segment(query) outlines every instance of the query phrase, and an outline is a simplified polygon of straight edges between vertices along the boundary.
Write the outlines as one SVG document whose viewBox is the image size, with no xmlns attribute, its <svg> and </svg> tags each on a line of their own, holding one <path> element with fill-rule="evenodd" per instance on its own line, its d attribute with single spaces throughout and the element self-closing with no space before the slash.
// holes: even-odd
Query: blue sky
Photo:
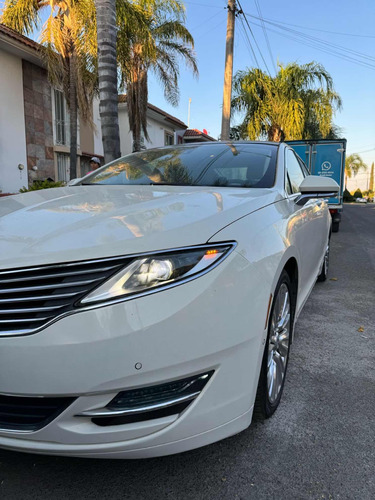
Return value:
<svg viewBox="0 0 375 500">
<path fill-rule="evenodd" d="M 199 79 L 195 80 L 187 71 L 181 69 L 181 96 L 179 108 L 173 108 L 165 102 L 161 88 L 155 80 L 150 82 L 149 101 L 187 122 L 188 98 L 192 97 L 190 126 L 201 129 L 206 128 L 213 137 L 219 136 L 221 125 L 221 113 L 227 12 L 224 8 L 226 4 L 226 0 L 192 0 L 185 2 L 187 13 L 187 25 L 194 37 L 200 73 Z M 375 60 L 361 59 L 354 53 L 347 54 L 356 59 L 368 61 L 374 68 L 364 67 L 289 39 L 267 30 L 274 62 L 279 61 L 285 64 L 296 60 L 299 64 L 315 61 L 322 63 L 332 76 L 336 88 L 343 100 L 343 108 L 334 121 L 341 127 L 348 142 L 348 153 L 359 152 L 367 163 L 375 162 Z M 343 0 L 306 2 L 299 0 L 290 0 L 283 2 L 272 0 L 259 0 L 262 15 L 266 19 L 322 30 L 346 33 L 353 35 L 369 35 L 373 38 L 344 35 L 338 35 L 296 27 L 286 26 L 300 32 L 375 58 L 375 2 L 368 0 Z M 237 20 L 236 24 L 234 58 L 234 71 L 254 65 L 241 25 Z M 272 74 L 274 70 L 263 33 L 261 28 L 250 23 L 261 51 Z M 258 15 L 255 0 L 240 0 L 244 11 L 254 16 Z M 261 67 L 265 69 L 259 53 L 255 51 Z M 278 32 L 276 27 L 265 24 Z M 252 19 L 258 25 L 258 20 Z"/>
<path fill-rule="evenodd" d="M 341 59 L 334 55 L 279 35 L 280 31 L 277 27 L 266 24 L 273 60 L 285 63 L 295 61 L 301 64 L 312 61 L 321 62 L 332 75 L 336 89 L 343 99 L 343 109 L 334 120 L 343 130 L 348 142 L 348 153 L 359 152 L 368 164 L 375 160 L 375 30 L 375 2 L 371 0 L 342 0 L 305 2 L 300 0 L 290 0 L 283 2 L 276 0 L 258 0 L 264 18 L 279 23 L 288 23 L 299 26 L 282 25 L 317 38 L 327 43 L 342 46 L 354 52 L 346 53 L 357 60 L 361 60 L 373 65 L 373 68 L 360 66 L 354 62 Z M 186 0 L 187 25 L 195 40 L 195 48 L 199 66 L 200 77 L 196 79 L 182 67 L 180 78 L 180 105 L 175 109 L 165 101 L 161 87 L 154 78 L 150 77 L 149 101 L 186 122 L 188 114 L 188 99 L 192 98 L 190 127 L 204 129 L 217 138 L 221 127 L 221 112 L 227 12 L 225 8 L 227 0 Z M 234 71 L 253 66 L 254 62 L 240 22 L 236 21 L 234 60 Z M 262 54 L 272 75 L 274 73 L 273 66 L 264 36 L 258 20 L 248 17 Z M 255 0 L 240 0 L 244 11 L 249 15 L 258 16 Z M 261 68 L 266 69 L 258 51 L 254 47 Z M 355 52 L 367 55 L 374 60 L 361 58 Z M 297 36 L 289 32 L 281 31 L 288 36 Z M 333 34 L 324 31 L 345 33 Z"/>
</svg>

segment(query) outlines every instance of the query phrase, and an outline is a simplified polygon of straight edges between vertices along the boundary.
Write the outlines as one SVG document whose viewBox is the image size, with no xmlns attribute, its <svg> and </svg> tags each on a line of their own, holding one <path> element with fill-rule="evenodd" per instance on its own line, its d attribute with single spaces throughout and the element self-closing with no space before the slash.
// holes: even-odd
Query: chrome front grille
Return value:
<svg viewBox="0 0 375 500">
<path fill-rule="evenodd" d="M 60 315 L 77 310 L 77 302 L 89 292 L 130 262 L 129 258 L 106 259 L 37 267 L 14 269 L 0 272 L 0 335 L 29 334 L 35 332 Z"/>
</svg>

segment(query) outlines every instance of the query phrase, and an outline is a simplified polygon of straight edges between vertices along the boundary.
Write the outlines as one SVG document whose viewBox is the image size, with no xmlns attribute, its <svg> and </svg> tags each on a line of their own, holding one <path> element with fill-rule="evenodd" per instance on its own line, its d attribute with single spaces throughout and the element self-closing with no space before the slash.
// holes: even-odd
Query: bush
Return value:
<svg viewBox="0 0 375 500">
<path fill-rule="evenodd" d="M 346 202 L 350 202 L 354 201 L 354 198 L 346 188 L 343 193 L 343 201 Z"/>
<path fill-rule="evenodd" d="M 363 197 L 362 194 L 361 190 L 359 188 L 354 192 L 353 197 L 354 199 L 358 198 L 362 198 Z"/>
<path fill-rule="evenodd" d="M 47 180 L 41 181 L 43 180 L 37 180 L 28 188 L 24 187 L 20 189 L 20 193 L 24 193 L 26 192 L 44 189 L 54 188 L 58 187 L 62 187 L 65 186 L 65 183 L 61 181 L 54 182 L 54 181 Z"/>
</svg>

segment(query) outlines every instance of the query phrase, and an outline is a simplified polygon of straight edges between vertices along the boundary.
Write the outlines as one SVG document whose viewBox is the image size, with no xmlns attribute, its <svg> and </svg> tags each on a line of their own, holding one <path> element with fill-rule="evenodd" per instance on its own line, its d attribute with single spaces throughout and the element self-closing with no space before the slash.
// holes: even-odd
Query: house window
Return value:
<svg viewBox="0 0 375 500">
<path fill-rule="evenodd" d="M 59 181 L 68 182 L 70 179 L 70 158 L 68 154 L 61 153 L 57 153 L 57 161 L 58 179 Z"/>
<path fill-rule="evenodd" d="M 62 92 L 54 88 L 54 99 L 55 121 L 55 125 L 54 129 L 55 133 L 55 144 L 60 145 L 68 145 L 70 141 L 69 140 L 69 113 L 68 113 L 66 101 Z"/>
<path fill-rule="evenodd" d="M 174 138 L 173 134 L 169 133 L 170 132 L 165 132 L 165 146 L 174 145 Z"/>
</svg>

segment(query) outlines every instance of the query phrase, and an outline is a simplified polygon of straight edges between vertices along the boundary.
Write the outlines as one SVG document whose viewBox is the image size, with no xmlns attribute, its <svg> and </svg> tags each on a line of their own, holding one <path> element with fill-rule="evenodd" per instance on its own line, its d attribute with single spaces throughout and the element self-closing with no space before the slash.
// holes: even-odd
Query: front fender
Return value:
<svg viewBox="0 0 375 500">
<path fill-rule="evenodd" d="M 301 261 L 298 248 L 295 244 L 294 234 L 293 219 L 289 214 L 283 213 L 282 201 L 263 208 L 238 220 L 227 226 L 213 236 L 208 242 L 216 242 L 234 240 L 238 242 L 237 252 L 241 254 L 249 263 L 251 272 L 260 277 L 266 292 L 267 298 L 265 302 L 267 307 L 270 294 L 273 295 L 281 273 L 289 259 L 294 258 L 299 269 Z M 300 284 L 298 284 L 297 301 L 297 312 L 301 303 L 299 299 Z"/>
</svg>

